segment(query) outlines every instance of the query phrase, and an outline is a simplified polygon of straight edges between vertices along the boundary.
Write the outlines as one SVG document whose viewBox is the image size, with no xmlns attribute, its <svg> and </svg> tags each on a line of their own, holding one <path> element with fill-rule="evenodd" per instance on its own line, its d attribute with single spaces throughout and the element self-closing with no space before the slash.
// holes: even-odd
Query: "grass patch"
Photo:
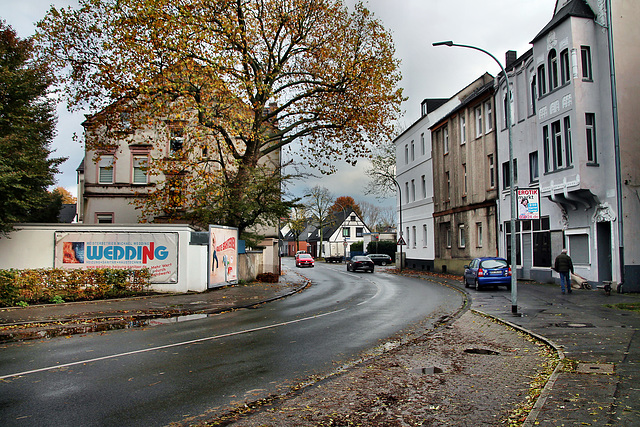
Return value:
<svg viewBox="0 0 640 427">
<path fill-rule="evenodd" d="M 610 308 L 615 308 L 615 309 L 632 311 L 640 313 L 640 302 L 636 302 L 632 303 L 625 303 L 609 304 L 605 305 Z"/>
</svg>

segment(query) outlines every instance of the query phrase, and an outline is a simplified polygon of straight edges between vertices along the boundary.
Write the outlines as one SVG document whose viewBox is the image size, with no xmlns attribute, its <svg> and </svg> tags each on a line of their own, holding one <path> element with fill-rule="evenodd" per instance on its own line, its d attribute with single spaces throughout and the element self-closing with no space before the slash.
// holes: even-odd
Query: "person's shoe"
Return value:
<svg viewBox="0 0 640 427">
<path fill-rule="evenodd" d="M 572 292 L 572 290 L 568 290 L 568 293 L 571 294 Z"/>
</svg>

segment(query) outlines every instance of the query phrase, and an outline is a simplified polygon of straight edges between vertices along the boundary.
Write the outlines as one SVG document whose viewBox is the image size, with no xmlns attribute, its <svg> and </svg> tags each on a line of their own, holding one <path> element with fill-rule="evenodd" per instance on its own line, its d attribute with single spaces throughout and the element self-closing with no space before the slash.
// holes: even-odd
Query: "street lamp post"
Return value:
<svg viewBox="0 0 640 427">
<path fill-rule="evenodd" d="M 512 268 L 511 287 L 512 315 L 518 315 L 517 304 L 517 271 L 516 248 L 516 226 L 517 204 L 515 196 L 515 176 L 513 154 L 512 127 L 511 108 L 512 94 L 509 79 L 505 69 L 497 58 L 489 52 L 479 47 L 469 45 L 457 44 L 451 41 L 435 42 L 432 46 L 443 46 L 468 48 L 482 52 L 491 57 L 499 66 L 505 77 L 507 91 L 506 122 L 508 130 L 510 188 L 511 211 L 510 220 L 511 241 L 510 255 Z"/>
<path fill-rule="evenodd" d="M 399 184 L 395 178 L 391 177 L 398 190 L 399 200 L 399 235 L 398 242 L 402 237 L 402 229 L 403 225 L 402 220 L 402 203 L 401 188 Z M 400 268 L 399 266 L 400 272 L 402 272 L 403 266 L 403 255 L 402 244 L 400 244 Z"/>
</svg>

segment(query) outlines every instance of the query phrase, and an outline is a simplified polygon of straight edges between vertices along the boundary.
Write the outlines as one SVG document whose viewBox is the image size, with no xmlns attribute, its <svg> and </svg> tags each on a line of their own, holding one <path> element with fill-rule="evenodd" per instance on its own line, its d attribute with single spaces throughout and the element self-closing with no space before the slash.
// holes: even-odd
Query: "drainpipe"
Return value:
<svg viewBox="0 0 640 427">
<path fill-rule="evenodd" d="M 616 184 L 617 210 L 618 222 L 619 260 L 620 274 L 619 289 L 621 292 L 624 281 L 624 247 L 623 208 L 623 200 L 621 176 L 621 160 L 619 134 L 618 113 L 617 96 L 616 81 L 612 25 L 611 0 L 606 0 L 606 11 L 608 34 L 609 65 L 610 69 L 611 96 L 613 119 L 613 131 L 614 137 Z"/>
</svg>

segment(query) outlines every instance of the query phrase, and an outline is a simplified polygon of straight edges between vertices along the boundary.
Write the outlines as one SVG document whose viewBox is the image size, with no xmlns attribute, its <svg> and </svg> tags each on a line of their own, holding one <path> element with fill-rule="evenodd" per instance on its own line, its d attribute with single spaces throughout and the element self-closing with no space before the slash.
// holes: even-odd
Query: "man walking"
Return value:
<svg viewBox="0 0 640 427">
<path fill-rule="evenodd" d="M 571 280 L 570 273 L 574 272 L 573 264 L 571 258 L 567 253 L 567 249 L 563 249 L 559 255 L 555 259 L 554 266 L 554 270 L 559 273 L 560 277 L 562 294 L 565 294 L 565 285 L 568 293 L 572 293 L 571 286 Z"/>
</svg>

